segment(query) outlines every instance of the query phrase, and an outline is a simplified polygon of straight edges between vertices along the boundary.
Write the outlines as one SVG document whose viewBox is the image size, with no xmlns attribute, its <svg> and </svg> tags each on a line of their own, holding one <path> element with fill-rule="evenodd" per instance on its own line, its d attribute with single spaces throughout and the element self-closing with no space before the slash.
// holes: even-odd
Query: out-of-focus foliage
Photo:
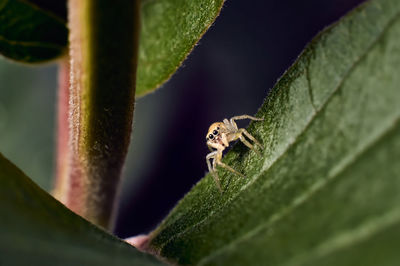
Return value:
<svg viewBox="0 0 400 266">
<path fill-rule="evenodd" d="M 0 221 L 0 233 L 1 237 L 0 246 L 0 264 L 5 265 L 137 265 L 163 265 L 150 255 L 143 254 L 127 244 L 96 227 L 72 212 L 41 189 L 28 178 L 17 168 L 0 154 L 0 209 L 2 214 Z"/>
<path fill-rule="evenodd" d="M 56 99 L 57 75 L 56 66 L 52 64 L 47 64 L 34 67 L 18 64 L 0 58 L 0 152 L 3 154 L 25 172 L 41 187 L 46 190 L 50 190 L 52 183 L 51 179 L 54 169 L 54 157 L 55 103 Z"/>
<path fill-rule="evenodd" d="M 41 9 L 35 5 L 25 1 L 19 0 L 0 0 L 0 54 L 11 59 L 27 63 L 37 63 L 47 61 L 63 55 L 67 51 L 68 35 L 68 31 L 65 20 L 64 20 L 45 10 Z"/>
<path fill-rule="evenodd" d="M 158 1 L 144 0 L 141 5 L 141 30 L 139 51 L 136 94 L 143 95 L 154 90 L 165 82 L 175 72 L 192 49 L 218 16 L 224 2 L 223 0 L 205 0 L 182 1 L 176 0 Z M 11 59 L 27 63 L 35 63 L 50 60 L 64 54 L 67 48 L 68 40 L 68 31 L 65 20 L 66 18 L 65 1 L 53 2 L 45 0 L 32 0 L 28 1 L 18 0 L 0 0 L 0 54 Z"/>
</svg>

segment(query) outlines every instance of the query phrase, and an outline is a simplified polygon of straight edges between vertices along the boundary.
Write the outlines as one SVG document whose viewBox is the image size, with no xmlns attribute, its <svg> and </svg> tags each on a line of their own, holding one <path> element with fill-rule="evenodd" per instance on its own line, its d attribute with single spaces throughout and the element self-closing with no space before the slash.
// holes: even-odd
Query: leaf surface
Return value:
<svg viewBox="0 0 400 266">
<path fill-rule="evenodd" d="M 169 260 L 180 264 L 217 265 L 396 265 L 400 258 L 397 248 L 400 244 L 400 107 L 400 76 L 398 72 L 400 65 L 400 3 L 396 0 L 378 0 L 367 2 L 351 12 L 334 25 L 325 30 L 312 41 L 295 63 L 282 77 L 275 86 L 256 116 L 264 117 L 264 121 L 251 123 L 248 130 L 255 137 L 262 142 L 265 148 L 261 157 L 240 143 L 236 144 L 222 161 L 246 175 L 246 179 L 234 175 L 224 170 L 218 170 L 224 192 L 220 194 L 211 176 L 207 175 L 185 196 L 151 235 L 150 249 Z"/>
<path fill-rule="evenodd" d="M 222 8 L 223 0 L 193 0 L 189 1 L 171 0 L 164 1 L 144 0 L 142 3 L 142 10 L 141 31 L 139 49 L 139 59 L 137 77 L 137 86 L 136 91 L 137 95 L 142 95 L 152 91 L 162 85 L 175 72 L 198 41 L 215 20 Z"/>
<path fill-rule="evenodd" d="M 113 265 L 163 265 L 152 256 L 141 253 L 131 246 L 100 229 L 69 210 L 41 189 L 12 164 L 0 154 L 0 208 L 1 212 L 0 219 L 0 265 Z"/>
<path fill-rule="evenodd" d="M 64 20 L 43 9 L 41 9 L 37 6 L 26 1 L 18 0 L 0 0 L 0 54 L 11 59 L 27 63 L 37 63 L 47 61 L 63 55 L 67 51 L 68 35 L 68 31 Z"/>
</svg>

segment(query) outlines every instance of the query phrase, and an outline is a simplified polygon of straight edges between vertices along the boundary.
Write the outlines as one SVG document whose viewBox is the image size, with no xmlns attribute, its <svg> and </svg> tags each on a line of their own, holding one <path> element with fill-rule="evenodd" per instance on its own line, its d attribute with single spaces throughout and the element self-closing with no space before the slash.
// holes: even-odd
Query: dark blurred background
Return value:
<svg viewBox="0 0 400 266">
<path fill-rule="evenodd" d="M 320 31 L 363 1 L 359 0 L 311 0 L 307 1 L 285 0 L 253 1 L 227 0 L 219 17 L 174 76 L 159 90 L 137 100 L 135 111 L 133 137 L 125 168 L 115 232 L 120 238 L 148 232 L 155 227 L 176 203 L 207 171 L 205 157 L 208 152 L 205 142 L 205 135 L 210 124 L 235 115 L 255 114 L 276 81 L 294 61 L 308 42 Z M 0 151 L 17 165 L 44 189 L 51 191 L 54 168 L 55 118 L 57 78 L 57 66 L 53 64 L 31 67 L 9 62 L 0 57 Z"/>
</svg>

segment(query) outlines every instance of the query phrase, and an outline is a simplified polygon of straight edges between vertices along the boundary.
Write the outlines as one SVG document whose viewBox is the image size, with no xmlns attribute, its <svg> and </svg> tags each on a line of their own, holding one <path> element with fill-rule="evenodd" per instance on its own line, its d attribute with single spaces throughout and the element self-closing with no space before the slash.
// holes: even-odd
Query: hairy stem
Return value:
<svg viewBox="0 0 400 266">
<path fill-rule="evenodd" d="M 129 145 L 134 106 L 139 24 L 139 0 L 127 1 L 90 0 L 83 1 L 77 0 L 70 0 L 68 5 L 69 11 L 70 45 L 70 90 L 69 113 L 69 154 L 67 174 L 68 187 L 65 191 L 65 203 L 69 208 L 96 224 L 105 228 L 111 229 L 113 207 L 116 199 L 121 171 Z"/>
<path fill-rule="evenodd" d="M 62 202 L 65 202 L 66 198 L 66 192 L 68 185 L 68 177 L 67 175 L 69 155 L 69 128 L 68 121 L 69 113 L 68 115 L 69 103 L 69 66 L 68 57 L 59 63 L 58 82 L 58 105 L 57 118 L 57 146 L 56 177 L 55 184 L 53 194 L 56 198 Z"/>
</svg>

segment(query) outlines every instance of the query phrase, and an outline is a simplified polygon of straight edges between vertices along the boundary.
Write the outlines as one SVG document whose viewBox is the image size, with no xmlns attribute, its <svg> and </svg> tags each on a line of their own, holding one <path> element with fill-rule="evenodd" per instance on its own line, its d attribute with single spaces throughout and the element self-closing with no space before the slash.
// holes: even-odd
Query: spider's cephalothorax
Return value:
<svg viewBox="0 0 400 266">
<path fill-rule="evenodd" d="M 238 139 L 251 149 L 259 153 L 255 148 L 254 144 L 262 148 L 262 146 L 253 136 L 248 133 L 246 129 L 238 128 L 235 120 L 246 119 L 250 119 L 256 121 L 261 121 L 264 119 L 254 117 L 247 115 L 242 115 L 233 117 L 229 120 L 224 118 L 223 122 L 217 122 L 212 124 L 209 128 L 206 138 L 207 144 L 211 152 L 206 157 L 208 168 L 211 174 L 212 174 L 219 189 L 222 192 L 218 176 L 216 170 L 216 166 L 218 165 L 236 174 L 244 177 L 244 175 L 238 172 L 229 166 L 221 162 L 223 150 L 229 146 L 229 143 Z M 252 145 L 245 137 L 254 142 Z M 211 165 L 211 159 L 213 160 Z"/>
</svg>

